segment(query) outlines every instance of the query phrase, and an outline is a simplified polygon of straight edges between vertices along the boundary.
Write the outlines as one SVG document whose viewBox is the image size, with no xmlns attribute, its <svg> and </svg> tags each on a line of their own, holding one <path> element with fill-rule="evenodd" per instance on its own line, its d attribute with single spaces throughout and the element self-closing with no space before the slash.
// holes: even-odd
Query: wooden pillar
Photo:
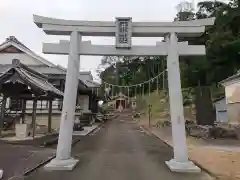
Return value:
<svg viewBox="0 0 240 180">
<path fill-rule="evenodd" d="M 4 122 L 4 118 L 6 103 L 6 98 L 7 97 L 3 96 L 1 107 L 1 111 L 0 122 L 0 138 L 2 135 L 3 128 Z"/>
<path fill-rule="evenodd" d="M 88 109 L 92 111 L 90 112 L 94 112 L 93 107 L 93 102 L 92 104 L 93 98 L 93 97 L 91 93 L 88 94 L 89 100 L 89 105 Z"/>
<path fill-rule="evenodd" d="M 52 125 L 51 127 L 52 123 L 52 100 L 53 99 L 49 100 L 49 106 L 48 119 L 48 133 L 51 133 L 52 129 Z"/>
<path fill-rule="evenodd" d="M 63 100 L 64 99 L 58 99 L 58 109 L 61 110 L 62 110 Z M 64 84 L 65 84 L 64 80 L 60 80 L 60 89 L 63 93 L 64 91 Z"/>
<path fill-rule="evenodd" d="M 24 124 L 25 123 L 25 119 L 26 105 L 26 100 L 23 100 L 22 104 L 23 102 L 22 111 L 22 123 Z"/>
<path fill-rule="evenodd" d="M 34 138 L 35 137 L 36 129 L 36 113 L 37 103 L 37 99 L 34 99 L 33 102 L 32 119 L 32 129 L 33 127 L 32 132 L 32 137 Z"/>
</svg>

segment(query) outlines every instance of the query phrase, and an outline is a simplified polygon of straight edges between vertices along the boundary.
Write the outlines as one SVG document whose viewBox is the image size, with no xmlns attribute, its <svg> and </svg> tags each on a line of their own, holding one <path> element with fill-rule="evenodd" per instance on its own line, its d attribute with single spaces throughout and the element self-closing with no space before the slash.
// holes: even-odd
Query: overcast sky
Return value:
<svg viewBox="0 0 240 180">
<path fill-rule="evenodd" d="M 132 17 L 134 21 L 172 21 L 176 13 L 176 5 L 183 0 L 1 0 L 0 7 L 0 20 L 1 24 L 0 29 L 0 42 L 2 42 L 9 36 L 14 36 L 29 48 L 53 63 L 62 65 L 66 67 L 67 63 L 67 56 L 55 55 L 45 55 L 41 53 L 42 46 L 42 42 L 57 42 L 61 39 L 68 39 L 67 37 L 55 36 L 51 36 L 47 35 L 33 23 L 33 14 L 51 17 L 66 19 L 85 20 L 114 21 L 116 17 Z M 81 56 L 81 70 L 89 70 L 94 71 L 100 62 L 101 57 L 95 56 Z M 92 44 L 114 44 L 113 38 L 95 37 L 84 37 L 83 40 L 92 40 Z M 140 39 L 134 39 L 132 44 L 145 44 L 154 45 L 157 39 L 149 38 L 142 38 Z"/>
</svg>

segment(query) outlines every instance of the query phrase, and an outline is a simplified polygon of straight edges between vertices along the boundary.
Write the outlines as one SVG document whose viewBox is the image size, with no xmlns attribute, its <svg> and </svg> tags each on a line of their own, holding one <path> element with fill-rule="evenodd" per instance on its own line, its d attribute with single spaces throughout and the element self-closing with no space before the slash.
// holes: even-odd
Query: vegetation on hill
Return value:
<svg viewBox="0 0 240 180">
<path fill-rule="evenodd" d="M 192 98 L 196 87 L 205 86 L 211 87 L 212 98 L 216 98 L 224 94 L 223 88 L 218 88 L 218 82 L 236 73 L 240 66 L 240 0 L 230 0 L 229 3 L 225 3 L 218 1 L 203 1 L 198 3 L 198 8 L 196 12 L 191 11 L 179 12 L 174 20 L 177 21 L 201 19 L 212 17 L 216 18 L 214 26 L 207 27 L 205 32 L 200 38 L 183 38 L 178 41 L 187 41 L 191 44 L 205 44 L 207 52 L 205 56 L 197 57 L 181 57 L 180 61 L 182 88 L 187 90 L 186 96 L 184 93 L 184 100 Z M 166 69 L 166 57 L 153 57 L 147 56 L 145 57 L 103 57 L 101 66 L 105 67 L 103 71 L 99 71 L 99 76 L 106 82 L 121 85 L 130 85 L 140 83 L 152 78 Z M 165 73 L 163 77 L 159 78 L 159 83 L 151 82 L 150 91 L 153 92 L 157 89 L 167 89 L 167 77 Z M 148 94 L 149 87 L 148 85 L 137 88 L 130 88 L 130 95 L 135 95 L 136 92 L 139 96 L 143 93 Z M 114 88 L 113 92 L 114 94 L 125 89 Z M 159 106 L 154 108 L 160 108 Z"/>
</svg>

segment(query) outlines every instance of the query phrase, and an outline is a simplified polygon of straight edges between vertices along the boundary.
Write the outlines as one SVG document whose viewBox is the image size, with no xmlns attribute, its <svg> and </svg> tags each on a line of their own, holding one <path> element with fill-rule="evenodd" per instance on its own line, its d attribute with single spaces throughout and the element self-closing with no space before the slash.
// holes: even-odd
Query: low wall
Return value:
<svg viewBox="0 0 240 180">
<path fill-rule="evenodd" d="M 36 124 L 39 125 L 44 126 L 48 126 L 48 114 L 37 114 L 36 119 Z M 57 132 L 60 126 L 60 122 L 61 114 L 53 114 L 52 116 L 52 120 L 51 125 L 52 129 L 56 130 Z M 32 120 L 32 116 L 29 114 L 30 115 L 26 115 L 25 118 L 25 122 L 29 124 L 31 124 Z"/>
<path fill-rule="evenodd" d="M 36 118 L 36 124 L 41 126 L 45 126 L 47 127 L 48 125 L 48 113 L 37 113 Z M 57 131 L 59 130 L 60 126 L 61 112 L 57 112 L 59 113 L 53 113 L 52 116 L 52 120 L 51 125 L 52 129 L 56 130 Z M 31 124 L 32 120 L 32 116 L 31 113 L 25 115 L 25 121 L 27 124 Z M 76 113 L 75 115 L 76 119 L 80 114 L 81 113 Z M 47 132 L 47 128 L 46 129 Z"/>
</svg>

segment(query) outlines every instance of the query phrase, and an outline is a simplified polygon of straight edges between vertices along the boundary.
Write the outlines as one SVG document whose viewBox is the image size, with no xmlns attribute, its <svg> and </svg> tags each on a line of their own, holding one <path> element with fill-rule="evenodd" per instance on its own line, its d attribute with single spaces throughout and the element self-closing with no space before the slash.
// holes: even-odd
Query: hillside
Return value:
<svg viewBox="0 0 240 180">
<path fill-rule="evenodd" d="M 148 116 L 149 104 L 152 106 L 151 111 L 151 124 L 154 125 L 158 124 L 167 120 L 169 120 L 169 106 L 168 95 L 166 91 L 158 91 L 160 92 L 155 91 L 149 95 L 149 94 L 142 96 L 137 96 L 137 108 L 138 112 L 142 113 L 141 120 L 142 121 L 148 121 Z M 184 111 L 185 119 L 191 120 L 195 120 L 195 109 L 191 99 L 190 103 L 189 101 L 184 107 Z M 184 102 L 188 102 L 190 98 L 184 98 Z M 187 96 L 185 91 L 183 91 L 183 97 Z"/>
</svg>

